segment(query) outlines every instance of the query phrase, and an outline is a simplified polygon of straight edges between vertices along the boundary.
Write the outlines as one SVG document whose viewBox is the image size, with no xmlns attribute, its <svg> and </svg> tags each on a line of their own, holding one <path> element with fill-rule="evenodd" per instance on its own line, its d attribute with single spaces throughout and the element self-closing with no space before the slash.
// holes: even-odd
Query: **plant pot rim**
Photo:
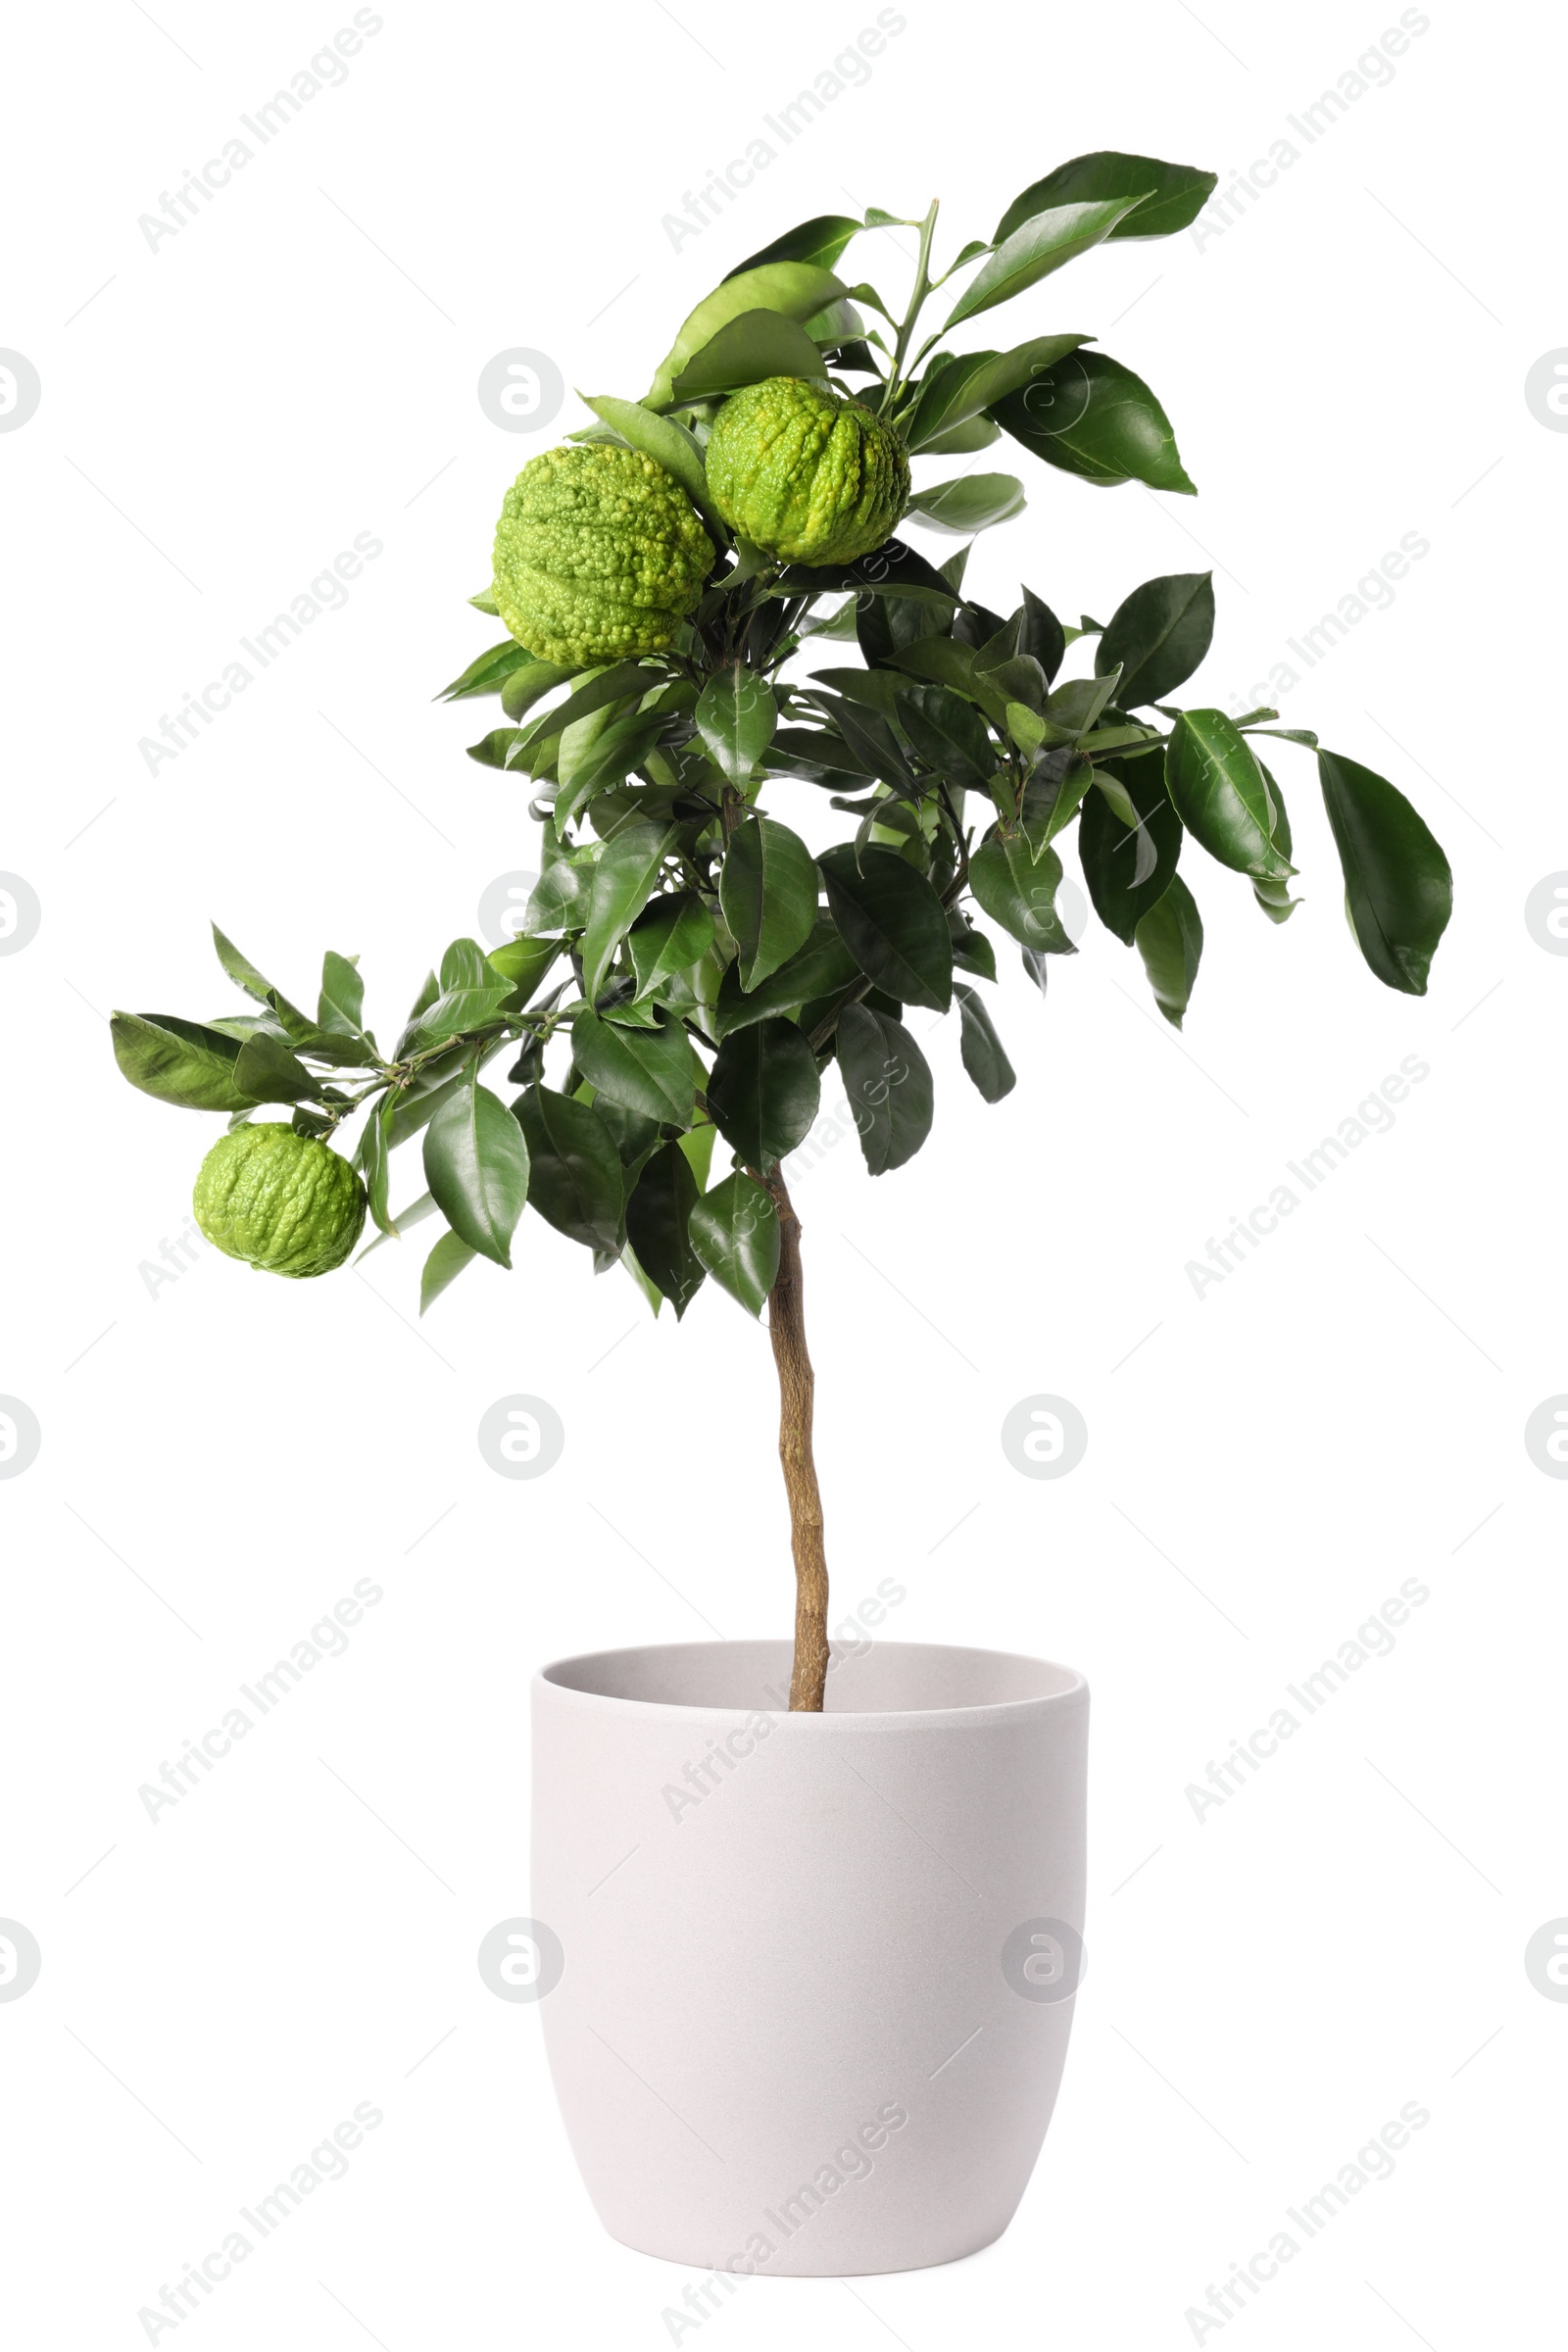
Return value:
<svg viewBox="0 0 1568 2352">
<path fill-rule="evenodd" d="M 742 1673 L 748 1652 L 753 1663 L 771 1672 L 778 1690 L 787 1690 L 792 1646 L 785 1639 L 638 1643 L 560 1657 L 538 1668 L 532 1680 L 532 1701 L 666 1718 L 676 1714 L 724 1722 L 765 1713 L 787 1737 L 821 1737 L 821 1727 L 850 1724 L 882 1730 L 939 1729 L 1009 1723 L 1088 1700 L 1088 1681 L 1078 1670 L 1056 1661 L 972 1645 L 878 1641 L 867 1651 L 849 1653 L 830 1668 L 826 1708 L 820 1713 L 761 1705 L 747 1697 L 687 1699 L 665 1695 L 637 1695 L 623 1689 L 598 1687 L 631 1682 L 641 1670 L 667 1682 L 685 1666 L 696 1670 L 728 1657 Z M 846 1685 L 834 1690 L 839 1673 L 879 1653 L 885 1664 L 953 1669 L 996 1681 L 1005 1678 L 1019 1686 L 1004 1696 L 859 1707 L 843 1703 Z"/>
</svg>

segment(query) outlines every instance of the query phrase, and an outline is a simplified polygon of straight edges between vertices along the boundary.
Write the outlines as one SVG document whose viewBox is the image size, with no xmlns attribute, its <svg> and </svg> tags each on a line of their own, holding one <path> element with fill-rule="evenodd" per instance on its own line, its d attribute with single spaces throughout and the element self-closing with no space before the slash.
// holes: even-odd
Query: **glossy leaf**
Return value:
<svg viewBox="0 0 1568 2352">
<path fill-rule="evenodd" d="M 773 818 L 753 815 L 736 828 L 725 853 L 719 880 L 720 907 L 738 947 L 741 985 L 748 993 L 783 966 L 809 939 L 817 914 L 818 875 L 814 860 L 797 834 Z"/>
<path fill-rule="evenodd" d="M 1115 239 L 1140 239 L 1166 235 L 1191 224 L 1217 183 L 1217 174 L 1148 158 L 1105 150 L 1071 159 L 1026 189 L 1004 213 L 993 241 L 1000 244 L 1040 211 L 1071 202 L 1124 198 L 1141 199 L 1136 209 L 1108 233 Z"/>
<path fill-rule="evenodd" d="M 1258 878 L 1253 881 L 1254 900 L 1271 921 L 1279 925 L 1287 921 L 1301 901 L 1291 897 L 1288 881 L 1283 878 Z M 1283 796 L 1273 774 L 1260 760 L 1259 765 L 1275 813 L 1273 837 L 1275 846 L 1288 860 L 1294 856 L 1291 827 Z"/>
<path fill-rule="evenodd" d="M 1092 903 L 1099 918 L 1125 945 L 1132 945 L 1139 920 L 1162 898 L 1179 859 L 1183 828 L 1167 792 L 1159 761 L 1132 761 L 1109 772 L 1122 789 L 1124 812 L 1118 815 L 1103 788 L 1089 793 L 1084 803 L 1078 837 L 1079 855 Z M 1097 784 L 1105 771 L 1094 771 Z M 1124 820 L 1125 814 L 1134 818 L 1131 828 Z"/>
<path fill-rule="evenodd" d="M 555 802 L 554 818 L 557 839 L 564 838 L 566 825 L 602 791 L 619 785 L 654 747 L 667 720 L 659 711 L 648 713 L 630 713 L 610 722 L 574 760 L 571 780 L 564 782 Z M 597 714 L 583 724 L 597 728 L 600 723 Z"/>
<path fill-rule="evenodd" d="M 896 698 L 900 723 L 920 759 L 952 784 L 967 790 L 985 791 L 996 765 L 997 751 L 975 707 L 947 687 L 931 685 L 901 685 Z"/>
<path fill-rule="evenodd" d="M 382 1235 L 395 1237 L 397 1229 L 389 1214 L 389 1134 L 393 1113 L 393 1102 L 388 1097 L 371 1109 L 363 1129 L 354 1160 L 365 1181 L 369 1214 Z"/>
<path fill-rule="evenodd" d="M 930 1068 L 910 1033 L 892 1015 L 858 1003 L 841 1010 L 835 1034 L 836 1052 L 846 1095 L 868 1171 L 875 1176 L 906 1163 L 919 1149 L 929 1133 L 933 1115 L 933 1088 Z"/>
<path fill-rule="evenodd" d="M 1389 987 L 1412 995 L 1425 995 L 1431 960 L 1451 913 L 1451 872 L 1445 853 L 1411 804 L 1384 777 L 1341 756 L 1320 750 L 1317 762 L 1325 804 L 1345 876 L 1347 908 L 1356 941 L 1372 972 Z"/>
<path fill-rule="evenodd" d="M 850 564 L 825 566 L 788 565 L 781 575 L 780 588 L 789 595 L 859 592 L 895 595 L 923 601 L 949 612 L 960 600 L 940 571 L 901 540 L 892 537 L 879 548 Z"/>
<path fill-rule="evenodd" d="M 709 906 L 697 893 L 690 891 L 659 898 L 650 904 L 631 929 L 626 942 L 632 960 L 639 999 L 647 996 L 674 974 L 685 971 L 707 954 L 713 944 L 714 926 Z"/>
<path fill-rule="evenodd" d="M 318 1026 L 324 1031 L 338 1031 L 359 1036 L 363 1027 L 364 980 L 357 967 L 358 958 L 348 958 L 329 951 L 324 955 L 321 986 L 318 1001 Z"/>
<path fill-rule="evenodd" d="M 1016 833 L 1005 839 L 997 834 L 981 844 L 971 857 L 968 885 L 979 906 L 1024 947 L 1044 954 L 1071 954 L 1077 952 L 1055 908 L 1055 895 L 1063 876 L 1059 855 L 1049 846 L 1034 859 L 1028 840 Z"/>
<path fill-rule="evenodd" d="M 546 695 L 573 674 L 567 666 L 529 658 L 507 676 L 501 688 L 502 710 L 510 720 L 518 721 Z"/>
<path fill-rule="evenodd" d="M 421 1274 L 419 1311 L 421 1317 L 440 1296 L 474 1259 L 477 1253 L 454 1231 L 448 1231 L 436 1242 L 425 1262 Z"/>
<path fill-rule="evenodd" d="M 937 454 L 939 445 L 952 446 L 951 436 L 1039 374 L 1052 368 L 1086 340 L 1080 335 L 1066 334 L 1036 337 L 1007 351 L 937 356 L 928 369 L 903 429 L 911 453 Z"/>
<path fill-rule="evenodd" d="M 1180 875 L 1174 875 L 1159 902 L 1140 918 L 1134 937 L 1159 1010 L 1172 1025 L 1180 1030 L 1197 975 L 1202 945 L 1202 928 L 1197 906 Z"/>
<path fill-rule="evenodd" d="M 1014 296 L 1103 240 L 1132 210 L 1138 198 L 1117 198 L 1067 203 L 1033 214 L 1016 227 L 984 262 L 949 315 L 946 324 L 949 328 Z"/>
<path fill-rule="evenodd" d="M 709 1273 L 755 1317 L 760 1316 L 776 1280 L 780 1254 L 780 1233 L 775 1205 L 766 1188 L 746 1172 L 738 1169 L 702 1197 L 693 1207 L 688 1226 L 690 1245 Z"/>
<path fill-rule="evenodd" d="M 1152 392 L 1136 374 L 1105 355 L 1083 350 L 995 406 L 994 417 L 1025 449 L 1050 464 L 1098 485 L 1114 486 L 1133 479 L 1167 492 L 1192 493 L 1196 489 L 1181 464 L 1169 419 Z"/>
<path fill-rule="evenodd" d="M 511 1240 L 528 1196 L 529 1155 L 519 1125 L 499 1098 L 479 1084 L 476 1066 L 429 1122 L 422 1151 L 426 1183 L 448 1224 L 471 1249 L 504 1267 L 511 1267 Z"/>
<path fill-rule="evenodd" d="M 1123 673 L 1116 694 L 1117 707 L 1126 710 L 1159 703 L 1198 669 L 1209 649 L 1214 623 L 1214 603 L 1210 573 L 1196 575 L 1164 575 L 1142 584 L 1118 608 L 1099 639 L 1095 662 L 1097 674 L 1105 675 L 1119 663 Z"/>
<path fill-rule="evenodd" d="M 140 1016 L 117 1010 L 111 1020 L 113 1050 L 122 1074 L 140 1091 L 174 1106 L 230 1113 L 250 1107 L 255 1099 L 239 1089 L 234 1074 L 240 1043 L 217 1030 L 171 1016 Z"/>
<path fill-rule="evenodd" d="M 722 282 L 690 313 L 656 374 L 644 405 L 658 410 L 670 406 L 674 381 L 687 363 L 730 321 L 760 307 L 802 322 L 834 301 L 845 298 L 849 290 L 831 270 L 806 260 L 782 259 L 742 270 Z"/>
<path fill-rule="evenodd" d="M 824 853 L 818 861 L 826 883 L 830 911 L 845 942 L 872 982 L 897 1001 L 946 1012 L 952 999 L 953 956 L 945 909 L 932 884 L 895 852 L 875 847 L 865 851 L 858 863 L 854 848 L 841 845 Z"/>
<path fill-rule="evenodd" d="M 995 1030 L 989 1011 L 975 990 L 959 982 L 955 986 L 961 1016 L 960 1052 L 964 1069 L 987 1103 L 995 1103 L 1011 1092 L 1016 1083 L 1016 1075 Z"/>
<path fill-rule="evenodd" d="M 606 846 L 593 870 L 589 916 L 581 944 L 584 995 L 591 1003 L 598 997 L 624 935 L 644 909 L 657 887 L 665 857 L 674 839 L 674 827 L 651 822 L 636 822 L 617 832 Z"/>
<path fill-rule="evenodd" d="M 953 937 L 956 970 L 962 970 L 993 983 L 998 980 L 995 948 L 988 935 L 973 928 L 955 910 L 950 911 L 950 931 Z"/>
<path fill-rule="evenodd" d="M 1165 779 L 1168 793 L 1185 827 L 1222 864 L 1256 878 L 1284 879 L 1295 869 L 1274 841 L 1275 812 L 1262 771 L 1248 742 L 1224 713 L 1213 709 L 1184 711 L 1175 721 L 1165 754 Z"/>
<path fill-rule="evenodd" d="M 845 216 L 825 215 L 804 221 L 750 257 L 728 274 L 731 279 L 767 265 L 782 262 L 808 263 L 831 270 L 850 242 L 863 228 L 861 220 Z"/>
<path fill-rule="evenodd" d="M 529 1004 L 563 948 L 560 940 L 516 935 L 489 953 L 486 960 L 496 974 L 510 984 L 510 992 L 504 1003 L 507 1011 L 522 1010 Z"/>
<path fill-rule="evenodd" d="M 819 1102 L 819 1078 L 810 1046 L 801 1030 L 787 1019 L 771 1018 L 724 1037 L 707 1083 L 707 1102 L 713 1121 L 732 1148 L 750 1168 L 764 1173 L 801 1145 L 815 1120 Z"/>
<path fill-rule="evenodd" d="M 535 1084 L 518 1097 L 512 1108 L 524 1136 L 530 1166 L 528 1202 L 555 1228 L 569 1239 L 591 1249 L 617 1252 L 624 1242 L 625 1182 L 616 1143 L 599 1112 L 590 1104 Z"/>
<path fill-rule="evenodd" d="M 702 450 L 689 430 L 676 419 L 660 415 L 641 404 L 612 396 L 582 396 L 586 405 L 635 450 L 654 460 L 676 480 L 702 515 L 716 549 L 727 545 L 728 532 L 709 494 Z"/>
<path fill-rule="evenodd" d="M 320 1096 L 321 1085 L 279 1038 L 265 1030 L 258 1030 L 242 1044 L 233 1066 L 233 1084 L 251 1102 L 295 1102 Z"/>
<path fill-rule="evenodd" d="M 671 392 L 676 403 L 703 401 L 779 376 L 826 378 L 826 364 L 804 324 L 767 308 L 755 308 L 734 317 L 692 356 L 675 378 Z"/>
<path fill-rule="evenodd" d="M 700 1194 L 697 1181 L 678 1142 L 664 1144 L 647 1161 L 626 1205 L 627 1236 L 641 1267 L 662 1296 L 670 1299 L 679 1320 L 704 1280 L 705 1266 L 690 1243 L 689 1222 Z"/>
<path fill-rule="evenodd" d="M 695 721 L 705 746 L 728 782 L 740 788 L 749 783 L 771 739 L 777 722 L 777 705 L 767 682 L 738 661 L 710 679 L 696 705 Z"/>
<path fill-rule="evenodd" d="M 559 856 L 547 865 L 527 904 L 522 927 L 525 938 L 579 929 L 586 923 L 592 888 L 592 866 L 580 849 L 569 856 Z"/>
<path fill-rule="evenodd" d="M 955 536 L 968 537 L 1022 514 L 1027 503 L 1022 483 L 1014 476 L 998 473 L 970 473 L 921 491 L 909 500 L 906 514 L 919 516 L 927 526 Z"/>
<path fill-rule="evenodd" d="M 515 640 L 509 637 L 479 655 L 434 699 L 450 701 L 500 692 L 509 677 L 519 669 L 534 664 L 536 658 Z"/>
<path fill-rule="evenodd" d="M 860 978 L 859 967 L 830 917 L 818 915 L 807 945 L 750 994 L 743 989 L 738 965 L 732 963 L 726 970 L 718 992 L 713 1034 L 719 1038 L 774 1015 L 795 1011 L 821 999 L 835 996 Z"/>
<path fill-rule="evenodd" d="M 697 1070 L 691 1046 L 680 1021 L 662 1015 L 652 1029 L 629 1029 L 602 1019 L 586 1004 L 574 1016 L 571 1034 L 574 1062 L 591 1085 L 626 1110 L 684 1127 L 690 1123 L 694 1107 Z"/>
</svg>

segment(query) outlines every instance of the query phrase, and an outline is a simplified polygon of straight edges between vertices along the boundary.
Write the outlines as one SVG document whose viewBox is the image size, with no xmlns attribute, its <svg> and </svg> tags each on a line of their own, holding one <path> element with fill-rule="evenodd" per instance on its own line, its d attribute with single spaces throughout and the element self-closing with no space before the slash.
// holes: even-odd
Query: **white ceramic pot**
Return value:
<svg viewBox="0 0 1568 2352">
<path fill-rule="evenodd" d="M 1088 1690 L 1072 1669 L 1001 1652 L 882 1642 L 834 1665 L 823 1715 L 787 1713 L 788 1643 L 738 1641 L 625 1649 L 559 1661 L 534 1679 L 533 1914 L 559 1939 L 561 1974 L 540 2006 L 556 2092 L 588 2193 L 611 2235 L 642 2251 L 702 2269 L 775 2276 L 858 2275 L 939 2264 L 984 2247 L 1006 2228 L 1037 2159 L 1060 2079 L 1082 1960 Z"/>
</svg>

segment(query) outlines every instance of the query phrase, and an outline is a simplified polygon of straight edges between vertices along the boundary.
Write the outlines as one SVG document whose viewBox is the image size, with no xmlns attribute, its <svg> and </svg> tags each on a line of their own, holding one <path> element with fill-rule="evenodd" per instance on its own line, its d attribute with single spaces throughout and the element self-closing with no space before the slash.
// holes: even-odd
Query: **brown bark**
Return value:
<svg viewBox="0 0 1568 2352">
<path fill-rule="evenodd" d="M 790 1711 L 821 1712 L 829 1652 L 827 1629 L 828 1585 L 821 1501 L 812 1451 L 813 1376 L 805 1330 L 799 1221 L 779 1170 L 765 1179 L 778 1214 L 781 1248 L 778 1273 L 769 1299 L 769 1333 L 780 1388 L 779 1451 L 789 1507 L 797 1591 L 794 1656 L 790 1694 Z"/>
</svg>

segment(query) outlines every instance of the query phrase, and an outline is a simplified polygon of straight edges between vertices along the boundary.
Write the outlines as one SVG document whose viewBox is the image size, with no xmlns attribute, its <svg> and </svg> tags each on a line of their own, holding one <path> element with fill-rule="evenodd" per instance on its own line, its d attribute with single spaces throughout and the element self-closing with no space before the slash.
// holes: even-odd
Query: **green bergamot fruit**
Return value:
<svg viewBox="0 0 1568 2352">
<path fill-rule="evenodd" d="M 909 456 L 900 437 L 869 410 L 810 380 L 779 376 L 743 389 L 727 400 L 713 423 L 705 456 L 709 489 L 716 509 L 732 528 L 765 552 L 795 563 L 821 565 L 852 562 L 885 542 L 905 510 L 910 487 Z"/>
<path fill-rule="evenodd" d="M 494 549 L 494 596 L 500 616 L 513 636 L 539 658 L 572 666 L 665 651 L 698 604 L 715 550 L 677 481 L 644 454 L 608 444 L 588 444 L 548 450 L 528 464 L 506 494 Z"/>
<path fill-rule="evenodd" d="M 194 1190 L 194 1212 L 201 1231 L 217 1249 L 257 1268 L 294 1278 L 315 1277 L 343 1265 L 360 1237 L 367 1209 L 366 1188 L 351 1163 L 321 1141 L 297 1134 L 289 1124 L 244 1124 L 221 1137 L 203 1161 Z"/>
</svg>

